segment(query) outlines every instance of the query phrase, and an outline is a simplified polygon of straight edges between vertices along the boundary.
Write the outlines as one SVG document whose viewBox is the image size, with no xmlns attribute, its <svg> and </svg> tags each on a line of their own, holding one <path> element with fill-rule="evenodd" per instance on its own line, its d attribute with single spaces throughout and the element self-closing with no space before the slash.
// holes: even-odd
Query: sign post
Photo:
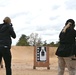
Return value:
<svg viewBox="0 0 76 75">
<path fill-rule="evenodd" d="M 34 51 L 34 67 L 32 68 L 36 69 L 36 67 L 47 67 L 47 69 L 50 69 L 49 64 L 49 48 L 46 46 L 35 46 Z"/>
</svg>

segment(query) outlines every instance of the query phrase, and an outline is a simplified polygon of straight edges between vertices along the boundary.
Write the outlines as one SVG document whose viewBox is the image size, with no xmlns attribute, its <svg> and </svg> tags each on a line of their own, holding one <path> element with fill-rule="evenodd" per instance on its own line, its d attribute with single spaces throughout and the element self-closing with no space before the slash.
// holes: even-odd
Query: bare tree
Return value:
<svg viewBox="0 0 76 75">
<path fill-rule="evenodd" d="M 31 33 L 29 37 L 29 40 L 28 41 L 30 45 L 34 46 L 38 46 L 42 44 L 40 36 L 39 38 L 37 33 Z"/>
</svg>

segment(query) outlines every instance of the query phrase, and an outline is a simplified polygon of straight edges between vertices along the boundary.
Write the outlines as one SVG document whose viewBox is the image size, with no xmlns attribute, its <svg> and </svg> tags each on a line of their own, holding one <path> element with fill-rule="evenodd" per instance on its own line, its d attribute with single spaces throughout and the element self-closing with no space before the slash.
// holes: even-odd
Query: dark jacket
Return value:
<svg viewBox="0 0 76 75">
<path fill-rule="evenodd" d="M 8 46 L 10 49 L 12 42 L 11 36 L 13 38 L 16 38 L 16 35 L 12 26 L 13 25 L 11 25 L 4 23 L 2 24 L 0 24 L 0 46 Z"/>
<path fill-rule="evenodd" d="M 76 30 L 72 29 L 73 28 L 69 28 L 65 31 L 67 32 L 62 32 L 62 30 L 59 36 L 60 42 L 60 44 L 56 52 L 56 55 L 62 57 L 68 57 L 74 55 L 76 55 L 75 41 L 76 34 Z"/>
</svg>

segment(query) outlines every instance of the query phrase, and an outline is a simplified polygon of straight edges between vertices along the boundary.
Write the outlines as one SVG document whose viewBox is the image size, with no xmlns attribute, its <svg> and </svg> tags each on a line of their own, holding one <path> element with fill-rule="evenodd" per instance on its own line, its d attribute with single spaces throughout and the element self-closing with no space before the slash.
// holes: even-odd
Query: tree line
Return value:
<svg viewBox="0 0 76 75">
<path fill-rule="evenodd" d="M 17 43 L 16 46 L 47 46 L 58 47 L 59 46 L 59 42 L 56 43 L 52 42 L 48 44 L 46 40 L 42 42 L 42 40 L 38 35 L 37 33 L 31 33 L 30 36 L 26 36 L 25 34 L 22 34 Z"/>
</svg>

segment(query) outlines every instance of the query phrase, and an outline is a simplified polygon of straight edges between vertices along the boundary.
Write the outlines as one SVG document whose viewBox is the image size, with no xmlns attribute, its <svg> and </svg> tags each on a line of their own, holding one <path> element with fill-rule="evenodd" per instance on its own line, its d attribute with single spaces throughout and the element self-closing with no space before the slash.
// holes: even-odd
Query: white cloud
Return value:
<svg viewBox="0 0 76 75">
<path fill-rule="evenodd" d="M 17 36 L 18 37 L 14 40 L 13 41 L 13 45 L 16 44 L 21 35 L 21 34 L 30 35 L 32 33 L 36 32 L 41 36 L 43 40 L 48 40 L 46 41 L 50 42 L 54 41 L 55 42 L 59 40 L 58 37 L 59 33 L 63 27 L 65 23 L 66 20 L 70 18 L 74 18 L 72 19 L 76 20 L 75 14 L 76 12 L 75 8 L 76 2 L 75 0 L 70 1 L 68 0 L 0 0 L 0 21 L 2 24 L 3 19 L 5 16 L 9 16 L 12 20 L 13 26 L 16 32 Z"/>
</svg>

